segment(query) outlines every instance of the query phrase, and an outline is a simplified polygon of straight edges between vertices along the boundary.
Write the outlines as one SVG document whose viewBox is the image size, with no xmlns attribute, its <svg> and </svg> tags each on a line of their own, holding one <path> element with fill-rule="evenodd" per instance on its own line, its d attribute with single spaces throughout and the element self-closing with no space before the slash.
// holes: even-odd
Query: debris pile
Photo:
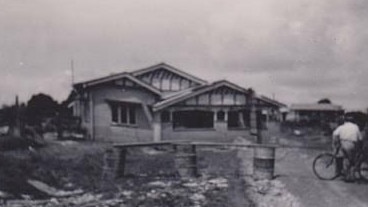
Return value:
<svg viewBox="0 0 368 207">
<path fill-rule="evenodd" d="M 257 203 L 257 206 L 262 207 L 300 207 L 301 205 L 298 199 L 289 192 L 286 189 L 284 185 L 281 181 L 277 180 L 262 180 L 256 181 L 250 178 L 249 177 L 246 181 L 248 185 L 247 193 L 253 201 L 253 202 Z"/>
<path fill-rule="evenodd" d="M 226 203 L 227 195 L 227 190 L 229 186 L 228 179 L 221 177 L 212 178 L 204 176 L 203 177 L 190 179 L 169 179 L 163 180 L 162 178 L 148 179 L 138 178 L 121 180 L 116 186 L 118 190 L 104 192 L 85 192 L 78 190 L 68 192 L 60 190 L 60 191 L 41 182 L 33 180 L 28 182 L 51 195 L 48 199 L 37 200 L 25 195 L 23 199 L 8 200 L 3 199 L 3 205 L 11 207 L 31 207 L 36 206 L 51 207 L 63 206 L 100 207 L 114 207 L 116 206 L 125 207 L 136 206 L 147 207 L 194 206 L 214 206 Z"/>
</svg>

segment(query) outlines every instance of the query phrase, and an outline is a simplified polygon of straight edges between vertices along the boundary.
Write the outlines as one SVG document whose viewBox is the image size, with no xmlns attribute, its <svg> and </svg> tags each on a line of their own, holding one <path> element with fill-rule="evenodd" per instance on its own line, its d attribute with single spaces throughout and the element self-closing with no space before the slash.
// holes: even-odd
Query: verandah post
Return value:
<svg viewBox="0 0 368 207">
<path fill-rule="evenodd" d="M 153 121 L 152 125 L 153 129 L 153 140 L 154 142 L 158 142 L 162 140 L 162 134 L 161 117 L 161 113 L 159 112 L 155 112 L 153 116 Z"/>
<path fill-rule="evenodd" d="M 256 142 L 260 144 L 262 143 L 262 128 L 261 117 L 257 104 L 257 100 L 255 94 L 255 93 L 251 88 L 250 91 L 250 119 L 251 135 L 255 135 L 256 137 Z"/>
</svg>

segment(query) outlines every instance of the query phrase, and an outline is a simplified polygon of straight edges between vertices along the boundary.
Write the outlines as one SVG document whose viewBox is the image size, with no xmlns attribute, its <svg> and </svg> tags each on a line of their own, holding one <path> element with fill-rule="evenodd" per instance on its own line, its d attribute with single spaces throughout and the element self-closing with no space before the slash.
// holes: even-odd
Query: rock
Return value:
<svg viewBox="0 0 368 207">
<path fill-rule="evenodd" d="M 31 196 L 29 195 L 22 194 L 21 197 L 25 200 L 31 200 Z"/>
<path fill-rule="evenodd" d="M 191 200 L 196 201 L 205 201 L 206 197 L 202 194 L 197 193 L 193 194 L 190 198 Z"/>
<path fill-rule="evenodd" d="M 75 187 L 74 184 L 69 182 L 70 183 L 66 183 L 64 186 L 65 188 L 70 189 L 74 188 Z"/>
<path fill-rule="evenodd" d="M 55 198 L 51 198 L 50 201 L 51 203 L 55 204 L 59 204 L 59 201 Z"/>
<path fill-rule="evenodd" d="M 181 184 L 184 186 L 190 188 L 195 188 L 199 186 L 199 184 L 194 182 L 189 182 L 191 183 L 187 183 Z"/>
<path fill-rule="evenodd" d="M 122 195 L 125 197 L 130 198 L 131 198 L 131 197 L 133 193 L 133 191 L 124 190 L 126 191 L 122 191 L 121 194 Z"/>
<path fill-rule="evenodd" d="M 303 135 L 302 131 L 298 130 L 294 130 L 293 133 L 294 135 L 298 136 L 302 136 Z"/>
<path fill-rule="evenodd" d="M 147 198 L 143 195 L 140 195 L 137 199 L 137 200 L 142 201 L 143 201 Z"/>
<path fill-rule="evenodd" d="M 68 199 L 70 203 L 75 205 L 79 205 L 87 203 L 94 201 L 100 200 L 102 197 L 102 195 L 93 195 L 89 193 L 86 193 L 81 196 L 70 198 Z"/>
<path fill-rule="evenodd" d="M 214 185 L 219 188 L 228 188 L 229 184 L 228 186 L 228 182 L 227 179 L 223 178 L 214 178 L 216 179 L 212 179 L 207 182 L 210 183 Z"/>
<path fill-rule="evenodd" d="M 167 183 L 160 181 L 154 181 L 147 184 L 150 186 L 159 187 L 166 188 L 164 187 L 169 187 L 173 184 L 171 182 L 167 182 Z"/>
</svg>

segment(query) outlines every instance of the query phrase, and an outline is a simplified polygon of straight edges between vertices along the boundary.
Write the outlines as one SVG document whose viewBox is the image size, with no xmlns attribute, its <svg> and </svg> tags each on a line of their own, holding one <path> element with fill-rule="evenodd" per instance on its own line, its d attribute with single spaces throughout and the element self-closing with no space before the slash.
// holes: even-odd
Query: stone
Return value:
<svg viewBox="0 0 368 207">
<path fill-rule="evenodd" d="M 195 188 L 199 186 L 199 184 L 194 182 L 189 182 L 191 183 L 187 183 L 181 184 L 185 187 L 192 188 Z"/>
<path fill-rule="evenodd" d="M 147 184 L 150 186 L 159 187 L 166 188 L 164 187 L 169 187 L 173 184 L 171 182 L 167 182 L 167 183 L 160 181 L 154 181 Z"/>
</svg>

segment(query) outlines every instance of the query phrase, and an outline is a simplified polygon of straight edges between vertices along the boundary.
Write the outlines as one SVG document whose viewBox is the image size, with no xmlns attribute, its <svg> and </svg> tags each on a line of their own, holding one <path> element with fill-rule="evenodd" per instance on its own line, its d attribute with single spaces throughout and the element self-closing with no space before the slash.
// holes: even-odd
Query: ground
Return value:
<svg viewBox="0 0 368 207">
<path fill-rule="evenodd" d="M 298 147 L 286 148 L 277 148 L 276 159 L 275 173 L 277 177 L 276 180 L 281 182 L 285 187 L 288 192 L 292 192 L 292 195 L 297 202 L 294 202 L 294 206 L 303 207 L 313 206 L 316 207 L 344 207 L 346 206 L 359 207 L 368 205 L 368 188 L 367 183 L 346 183 L 340 179 L 329 181 L 324 181 L 317 179 L 313 173 L 312 164 L 314 159 L 319 153 L 331 150 L 330 147 L 330 135 L 324 136 L 319 133 L 302 135 L 297 136 L 286 133 L 282 133 L 276 128 L 270 128 L 272 136 L 278 136 L 279 144 L 285 144 Z"/>
<path fill-rule="evenodd" d="M 0 166 L 7 166 L 0 168 L 0 198 L 5 194 L 11 195 L 5 206 L 135 206 L 215 206 L 253 206 L 252 202 L 245 196 L 245 189 L 244 180 L 239 173 L 239 161 L 236 149 L 228 149 L 198 148 L 198 166 L 200 176 L 193 178 L 180 178 L 175 168 L 173 157 L 173 148 L 144 148 L 128 151 L 125 177 L 111 181 L 102 179 L 104 151 L 111 146 L 104 143 L 48 140 L 46 147 L 36 148 L 26 148 L 2 152 L 0 156 Z M 28 184 L 30 179 L 46 184 L 57 190 L 55 194 L 68 194 L 73 191 L 78 193 L 65 196 L 50 196 Z"/>
<path fill-rule="evenodd" d="M 125 177 L 114 181 L 103 181 L 101 177 L 103 166 L 103 154 L 110 144 L 68 141 L 48 141 L 46 147 L 40 148 L 28 148 L 4 152 L 0 153 L 0 166 L 7 166 L 0 168 L 0 198 L 5 191 L 13 196 L 4 206 L 151 206 L 227 206 L 231 207 L 244 206 L 275 207 L 338 206 L 368 206 L 368 189 L 366 183 L 346 183 L 341 180 L 327 181 L 322 181 L 316 178 L 312 171 L 312 162 L 316 155 L 329 149 L 330 144 L 329 137 L 310 129 L 294 131 L 287 130 L 283 131 L 276 125 L 269 125 L 268 131 L 264 133 L 265 141 L 283 146 L 276 149 L 275 179 L 269 181 L 265 180 L 254 180 L 252 176 L 253 170 L 253 149 L 228 147 L 224 148 L 202 147 L 198 148 L 198 164 L 200 176 L 195 178 L 182 178 L 178 177 L 173 158 L 173 148 L 145 148 L 128 152 Z M 39 180 L 59 190 L 70 192 L 82 189 L 82 193 L 75 195 L 60 197 L 51 197 L 40 192 L 36 193 L 26 182 L 30 179 Z M 252 138 L 239 138 L 234 143 L 252 144 Z"/>
</svg>

